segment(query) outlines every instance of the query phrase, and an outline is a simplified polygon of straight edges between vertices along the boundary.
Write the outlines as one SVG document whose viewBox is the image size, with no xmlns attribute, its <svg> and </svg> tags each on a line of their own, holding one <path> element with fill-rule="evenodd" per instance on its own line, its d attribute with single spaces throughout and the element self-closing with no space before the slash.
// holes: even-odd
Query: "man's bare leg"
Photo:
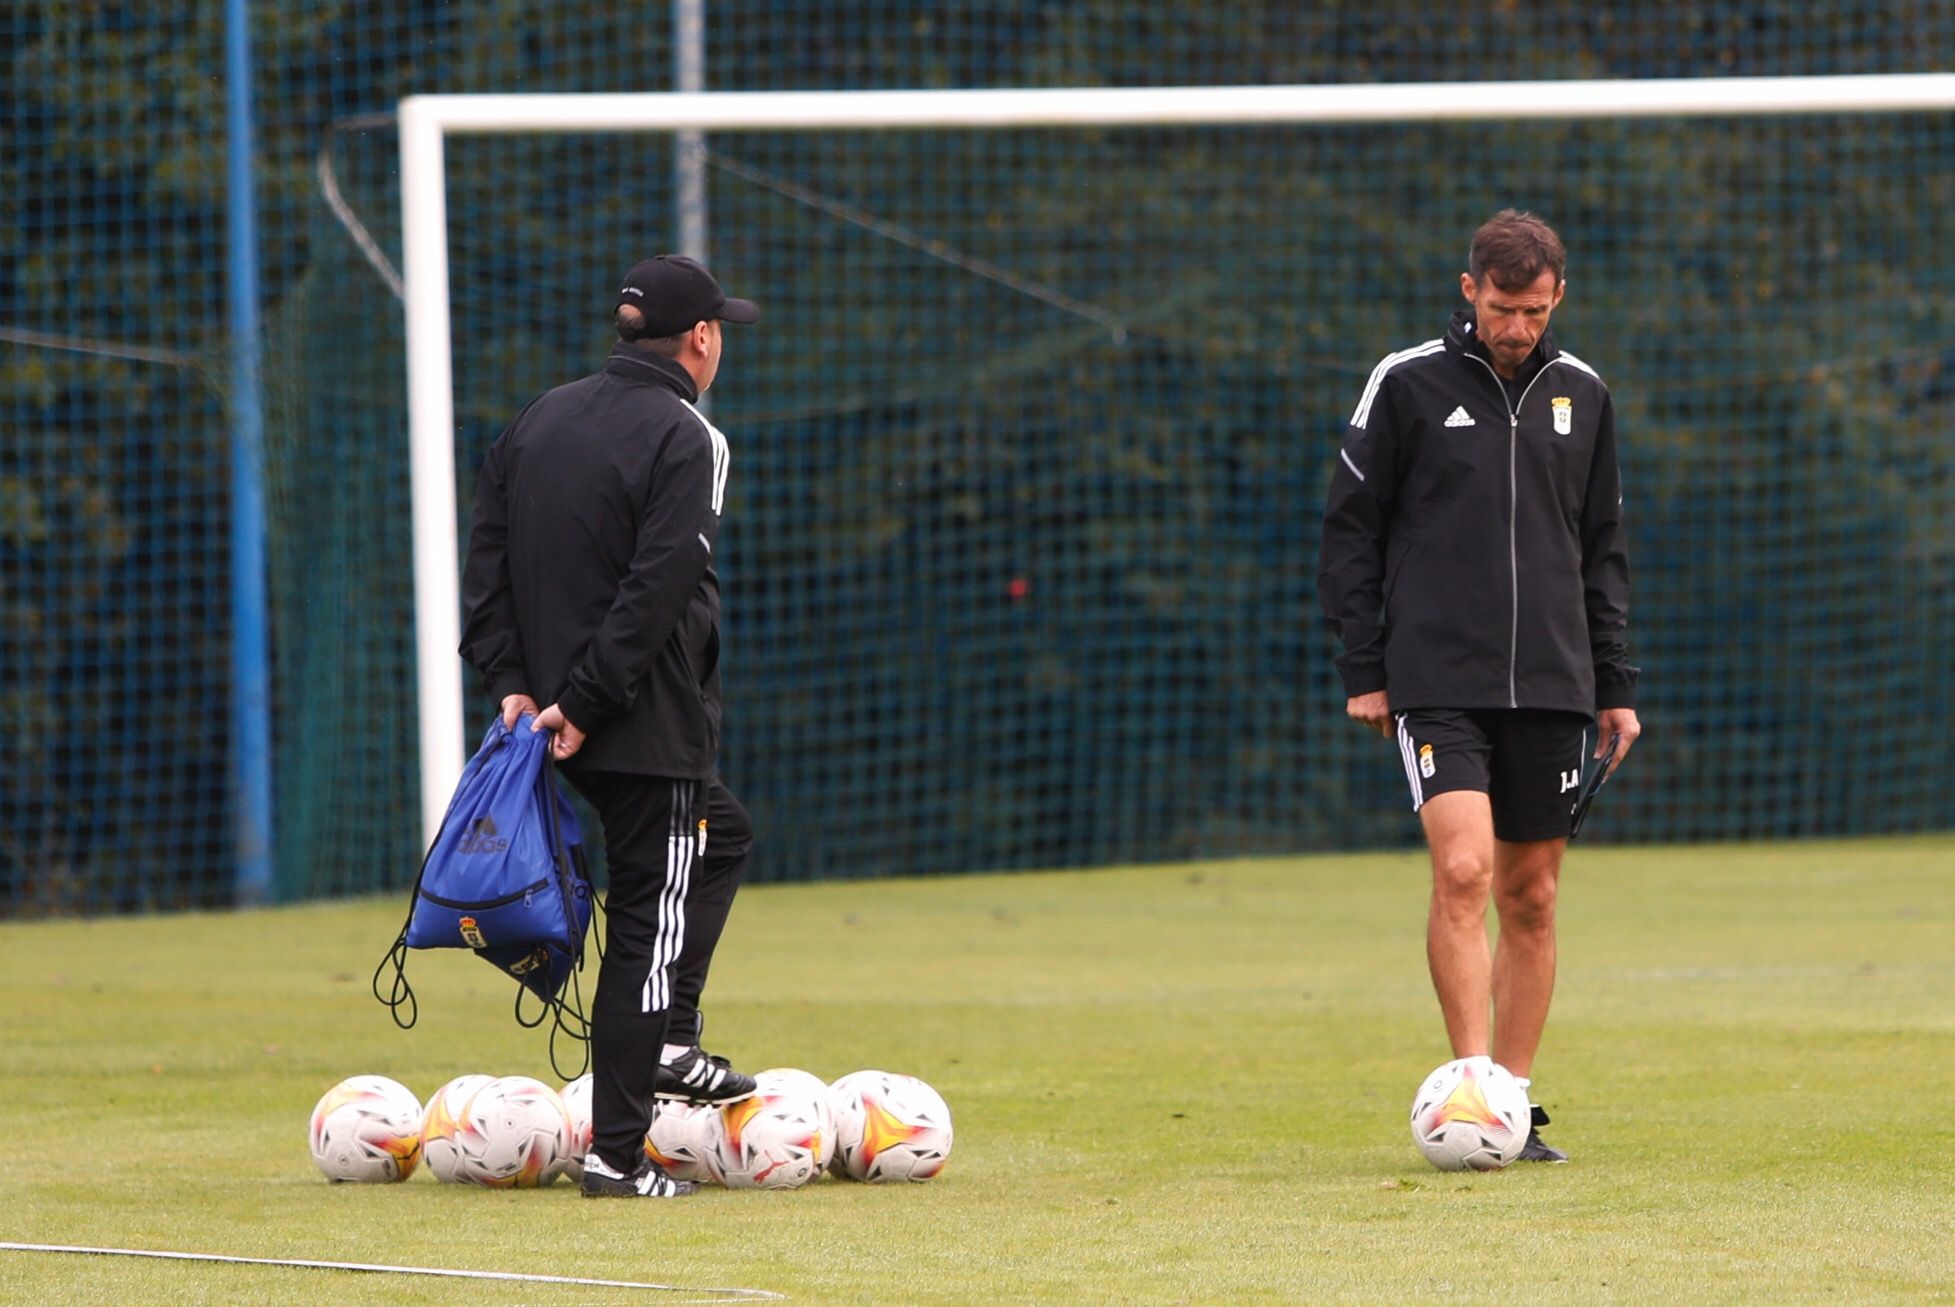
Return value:
<svg viewBox="0 0 1955 1307">
<path fill-rule="evenodd" d="M 1495 841 L 1493 897 L 1500 925 L 1492 966 L 1492 999 L 1495 1016 L 1493 1059 L 1519 1078 L 1529 1078 L 1550 1007 L 1555 978 L 1557 956 L 1555 918 L 1559 871 L 1567 840 L 1557 839 L 1519 843 Z"/>
<path fill-rule="evenodd" d="M 1494 877 L 1495 847 L 1490 802 L 1485 792 L 1449 791 L 1426 801 L 1420 810 L 1433 866 L 1433 886 L 1429 912 L 1427 945 L 1429 968 L 1455 1058 L 1487 1055 L 1491 1050 L 1490 1024 L 1493 966 L 1486 930 L 1486 910 Z"/>
</svg>

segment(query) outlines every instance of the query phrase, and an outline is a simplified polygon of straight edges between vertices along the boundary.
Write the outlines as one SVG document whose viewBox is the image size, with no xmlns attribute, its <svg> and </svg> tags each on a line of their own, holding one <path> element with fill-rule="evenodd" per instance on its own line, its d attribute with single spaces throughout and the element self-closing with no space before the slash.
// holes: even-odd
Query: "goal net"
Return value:
<svg viewBox="0 0 1955 1307">
<path fill-rule="evenodd" d="M 1440 333 L 1474 225 L 1509 204 L 1542 213 L 1569 241 L 1569 290 L 1554 331 L 1609 381 L 1618 407 L 1634 577 L 1631 639 L 1650 737 L 1588 827 L 1598 839 L 1759 838 L 1945 827 L 1955 762 L 1947 669 L 1955 622 L 1955 77 L 1038 93 L 834 93 L 798 97 L 433 97 L 403 107 L 403 150 L 383 131 L 341 137 L 331 162 L 349 203 L 391 244 L 405 185 L 406 323 L 357 247 L 336 231 L 276 327 L 301 372 L 273 403 L 274 601 L 297 621 L 278 646 L 285 722 L 280 848 L 316 894 L 399 882 L 489 708 L 452 654 L 456 543 L 482 452 L 530 396 L 599 366 L 617 274 L 672 241 L 672 129 L 706 129 L 712 266 L 731 290 L 763 304 L 761 325 L 730 332 L 713 414 L 734 445 L 723 548 L 728 725 L 723 770 L 756 812 L 760 878 L 1078 865 L 1404 843 L 1414 832 L 1390 747 L 1348 725 L 1313 593 L 1319 511 L 1344 421 L 1379 356 Z"/>
</svg>

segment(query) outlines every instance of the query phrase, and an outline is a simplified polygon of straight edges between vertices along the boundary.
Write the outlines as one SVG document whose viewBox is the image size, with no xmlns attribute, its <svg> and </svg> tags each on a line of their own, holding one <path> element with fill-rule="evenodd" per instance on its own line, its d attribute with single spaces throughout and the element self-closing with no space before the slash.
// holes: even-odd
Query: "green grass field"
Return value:
<svg viewBox="0 0 1955 1307">
<path fill-rule="evenodd" d="M 870 1065 L 919 1074 L 941 1089 L 956 1115 L 957 1148 L 943 1177 L 925 1186 L 873 1187 L 828 1180 L 792 1193 L 708 1191 L 679 1203 L 584 1202 L 568 1187 L 501 1193 L 438 1185 L 424 1171 L 397 1187 L 330 1186 L 311 1168 L 304 1137 L 311 1103 L 345 1074 L 387 1073 L 423 1095 L 460 1072 L 550 1074 L 541 1037 L 510 1022 L 508 982 L 467 954 L 414 954 L 422 1023 L 401 1033 L 368 994 L 368 978 L 402 913 L 395 899 L 252 912 L 0 927 L 0 1131 L 8 1159 L 0 1240 L 478 1269 L 774 1290 L 804 1303 L 1379 1303 L 1446 1298 L 1527 1302 L 1955 1302 L 1955 839 L 1574 852 L 1564 882 L 1560 992 L 1535 1084 L 1574 1163 L 1473 1176 L 1432 1172 L 1410 1145 L 1405 1116 L 1419 1078 L 1447 1056 L 1423 964 L 1424 862 L 1414 854 L 1262 860 L 1098 872 L 751 888 L 737 904 L 708 994 L 709 1045 L 747 1068 L 798 1065 L 827 1078 Z M 700 1301 L 702 1296 L 0 1251 L 0 1302 L 601 1303 Z"/>
</svg>

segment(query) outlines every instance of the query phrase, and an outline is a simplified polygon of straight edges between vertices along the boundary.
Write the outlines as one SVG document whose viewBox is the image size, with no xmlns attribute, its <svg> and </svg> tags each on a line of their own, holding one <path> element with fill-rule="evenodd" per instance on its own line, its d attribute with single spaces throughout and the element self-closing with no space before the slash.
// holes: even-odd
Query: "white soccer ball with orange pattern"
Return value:
<svg viewBox="0 0 1955 1307">
<path fill-rule="evenodd" d="M 430 1169 L 442 1180 L 499 1188 L 530 1188 L 552 1183 L 573 1146 L 570 1119 L 556 1091 L 529 1076 L 505 1076 L 480 1085 L 452 1082 L 431 1102 L 425 1129 L 427 1139 L 438 1141 L 429 1156 Z"/>
<path fill-rule="evenodd" d="M 495 1077 L 484 1074 L 468 1074 L 453 1078 L 438 1088 L 429 1098 L 424 1108 L 422 1124 L 423 1145 L 428 1168 L 438 1181 L 453 1183 L 465 1182 L 463 1152 L 479 1152 L 484 1145 L 474 1136 L 474 1128 L 467 1114 L 468 1104 L 476 1092 L 494 1081 Z"/>
<path fill-rule="evenodd" d="M 400 1083 L 384 1076 L 358 1075 L 339 1082 L 318 1101 L 310 1117 L 309 1140 L 311 1157 L 322 1173 L 335 1182 L 388 1183 L 407 1179 L 414 1171 L 422 1155 L 421 1106 L 415 1095 Z"/>
<path fill-rule="evenodd" d="M 593 1134 L 592 1115 L 592 1100 L 593 1078 L 589 1072 L 568 1083 L 558 1094 L 571 1124 L 571 1147 L 569 1153 L 559 1166 L 558 1173 L 580 1181 L 583 1173 L 583 1159 L 592 1147 Z"/>
<path fill-rule="evenodd" d="M 828 1083 L 809 1071 L 791 1068 L 773 1068 L 759 1073 L 755 1076 L 757 1092 L 790 1095 L 813 1102 L 820 1125 L 820 1146 L 817 1158 L 817 1171 L 826 1171 L 836 1148 L 836 1134 L 832 1095 Z"/>
<path fill-rule="evenodd" d="M 837 1147 L 830 1168 L 838 1175 L 869 1182 L 925 1181 L 940 1173 L 947 1161 L 953 1144 L 953 1124 L 947 1104 L 931 1086 L 914 1076 L 865 1069 L 840 1078 L 831 1087 L 831 1100 L 836 1118 Z"/>
<path fill-rule="evenodd" d="M 1503 1168 L 1513 1162 L 1525 1146 L 1531 1129 L 1531 1108 L 1526 1091 L 1507 1070 L 1483 1056 L 1451 1061 L 1434 1070 L 1422 1083 L 1412 1105 L 1410 1124 L 1414 1141 L 1427 1160 L 1438 1169 L 1490 1171 Z"/>
<path fill-rule="evenodd" d="M 725 1130 L 720 1108 L 663 1100 L 658 1102 L 645 1145 L 645 1153 L 673 1178 L 704 1183 L 723 1183 L 719 1170 L 725 1139 Z"/>
<path fill-rule="evenodd" d="M 756 1092 L 750 1097 L 718 1109 L 723 1130 L 717 1169 L 721 1181 L 729 1188 L 789 1189 L 803 1186 L 818 1177 L 833 1147 L 834 1128 L 829 1096 L 819 1078 L 802 1071 L 776 1068 L 756 1074 Z"/>
</svg>

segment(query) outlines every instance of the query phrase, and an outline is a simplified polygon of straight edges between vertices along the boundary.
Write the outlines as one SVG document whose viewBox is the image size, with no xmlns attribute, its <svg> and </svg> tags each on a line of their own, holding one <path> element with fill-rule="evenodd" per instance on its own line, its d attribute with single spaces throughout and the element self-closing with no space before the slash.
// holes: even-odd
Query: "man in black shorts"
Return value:
<svg viewBox="0 0 1955 1307">
<path fill-rule="evenodd" d="M 1337 661 L 1351 718 L 1395 740 L 1431 853 L 1434 878 L 1427 937 L 1428 963 L 1455 1058 L 1490 1057 L 1528 1087 L 1550 1003 L 1556 966 L 1555 911 L 1560 867 L 1585 761 L 1619 740 L 1610 768 L 1618 767 L 1640 732 L 1626 642 L 1628 575 L 1611 399 L 1596 370 L 1553 344 L 1547 322 L 1565 292 L 1565 252 L 1556 232 L 1532 214 L 1505 210 L 1475 232 L 1461 288 L 1469 307 L 1455 313 L 1446 336 L 1388 355 L 1372 372 L 1345 435 L 1323 522 L 1319 588 L 1323 610 L 1345 651 Z M 1538 1106 L 1523 1160 L 1567 1161 L 1538 1134 L 1547 1117 Z M 1484 921 L 1490 896 L 1499 921 L 1498 945 L 1490 950 Z"/>
</svg>

